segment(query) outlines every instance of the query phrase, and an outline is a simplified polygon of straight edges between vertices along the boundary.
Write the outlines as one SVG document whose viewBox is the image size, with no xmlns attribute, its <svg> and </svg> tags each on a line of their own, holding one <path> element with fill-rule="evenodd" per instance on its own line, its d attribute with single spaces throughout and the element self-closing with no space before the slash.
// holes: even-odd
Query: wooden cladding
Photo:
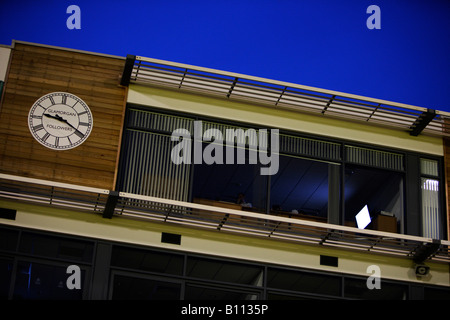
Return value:
<svg viewBox="0 0 450 320">
<path fill-rule="evenodd" d="M 16 43 L 12 51 L 12 55 L 0 112 L 0 171 L 3 173 L 114 190 L 124 113 L 126 89 L 119 84 L 125 61 L 124 59 L 21 43 Z M 27 121 L 29 111 L 34 102 L 45 94 L 58 91 L 67 92 L 82 98 L 87 104 L 93 115 L 93 131 L 85 143 L 71 150 L 57 151 L 44 147 L 31 136 Z"/>
</svg>

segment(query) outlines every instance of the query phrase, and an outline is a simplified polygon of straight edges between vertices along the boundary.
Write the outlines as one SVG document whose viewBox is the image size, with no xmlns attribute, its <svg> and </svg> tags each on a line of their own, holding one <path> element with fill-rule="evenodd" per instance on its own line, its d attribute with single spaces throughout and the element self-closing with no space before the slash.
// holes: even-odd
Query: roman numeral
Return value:
<svg viewBox="0 0 450 320">
<path fill-rule="evenodd" d="M 55 102 L 52 96 L 49 97 L 50 100 L 52 105 L 56 104 L 55 103 Z"/>
<path fill-rule="evenodd" d="M 50 134 L 47 132 L 42 138 L 43 141 L 45 141 L 49 138 Z"/>
<path fill-rule="evenodd" d="M 34 132 L 35 131 L 38 131 L 44 129 L 44 128 L 43 124 L 39 124 L 33 127 Z"/>
<path fill-rule="evenodd" d="M 59 145 L 59 137 L 55 137 L 55 146 L 58 147 Z"/>
<path fill-rule="evenodd" d="M 84 126 L 89 126 L 89 123 L 84 122 L 80 122 L 79 125 Z"/>
<path fill-rule="evenodd" d="M 87 111 L 84 111 L 78 114 L 80 116 L 88 113 L 87 112 Z"/>
<path fill-rule="evenodd" d="M 66 95 L 62 95 L 62 104 L 66 104 L 67 98 L 67 96 Z"/>
<path fill-rule="evenodd" d="M 38 120 L 42 119 L 42 115 L 33 115 L 32 118 L 35 119 L 40 119 Z"/>
</svg>

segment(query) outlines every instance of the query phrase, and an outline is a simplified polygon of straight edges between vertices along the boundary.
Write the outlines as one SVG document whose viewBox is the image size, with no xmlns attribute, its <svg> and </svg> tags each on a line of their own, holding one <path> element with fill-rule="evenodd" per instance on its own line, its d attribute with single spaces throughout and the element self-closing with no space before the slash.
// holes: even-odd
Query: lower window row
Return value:
<svg viewBox="0 0 450 320">
<path fill-rule="evenodd" d="M 312 274 L 303 273 L 302 279 L 296 279 L 295 271 L 280 270 L 276 275 L 268 279 L 266 287 L 211 283 L 207 281 L 144 274 L 137 272 L 111 269 L 108 287 L 108 295 L 105 299 L 116 300 L 255 300 L 259 299 L 274 300 L 319 299 L 354 299 L 401 300 L 410 299 L 408 285 L 388 282 L 382 282 L 380 290 L 371 290 L 367 288 L 366 279 L 352 278 L 330 277 L 325 278 Z M 92 268 L 88 266 L 82 266 L 78 269 L 70 269 L 70 265 L 60 263 L 36 261 L 23 261 L 10 258 L 0 258 L 0 299 L 29 300 L 76 300 L 89 299 L 92 286 L 90 281 Z M 425 287 L 424 292 L 424 299 L 450 299 L 450 290 Z"/>
</svg>

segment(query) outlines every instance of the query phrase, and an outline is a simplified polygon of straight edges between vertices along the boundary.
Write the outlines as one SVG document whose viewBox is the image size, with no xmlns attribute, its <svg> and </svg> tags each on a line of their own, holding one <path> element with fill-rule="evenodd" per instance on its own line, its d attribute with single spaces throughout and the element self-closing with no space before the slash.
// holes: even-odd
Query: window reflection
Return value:
<svg viewBox="0 0 450 320">
<path fill-rule="evenodd" d="M 67 266 L 61 266 L 49 265 L 38 263 L 21 261 L 18 264 L 16 275 L 14 293 L 13 299 L 40 300 L 81 300 L 83 296 L 84 286 L 84 278 L 85 274 L 84 270 L 81 270 L 81 289 L 71 289 L 67 288 L 66 282 L 70 274 L 66 274 Z"/>
</svg>

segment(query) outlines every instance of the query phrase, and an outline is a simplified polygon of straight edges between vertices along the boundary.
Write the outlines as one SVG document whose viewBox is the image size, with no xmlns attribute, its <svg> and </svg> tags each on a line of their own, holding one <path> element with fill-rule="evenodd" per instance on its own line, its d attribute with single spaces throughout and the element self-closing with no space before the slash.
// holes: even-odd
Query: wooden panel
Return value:
<svg viewBox="0 0 450 320">
<path fill-rule="evenodd" d="M 397 221 L 396 217 L 392 216 L 389 216 L 379 215 L 373 220 L 373 224 L 372 226 L 374 230 L 389 232 L 397 233 Z"/>
<path fill-rule="evenodd" d="M 18 43 L 14 47 L 0 112 L 0 172 L 11 174 L 108 189 L 114 189 L 124 112 L 126 88 L 119 85 L 121 75 L 125 61 L 124 59 L 103 56 L 61 49 Z M 55 151 L 42 146 L 31 136 L 27 122 L 28 113 L 33 103 L 45 94 L 57 91 L 61 91 L 75 94 L 87 103 L 93 115 L 94 123 L 93 130 L 87 141 L 77 148 L 63 151 Z"/>
</svg>

